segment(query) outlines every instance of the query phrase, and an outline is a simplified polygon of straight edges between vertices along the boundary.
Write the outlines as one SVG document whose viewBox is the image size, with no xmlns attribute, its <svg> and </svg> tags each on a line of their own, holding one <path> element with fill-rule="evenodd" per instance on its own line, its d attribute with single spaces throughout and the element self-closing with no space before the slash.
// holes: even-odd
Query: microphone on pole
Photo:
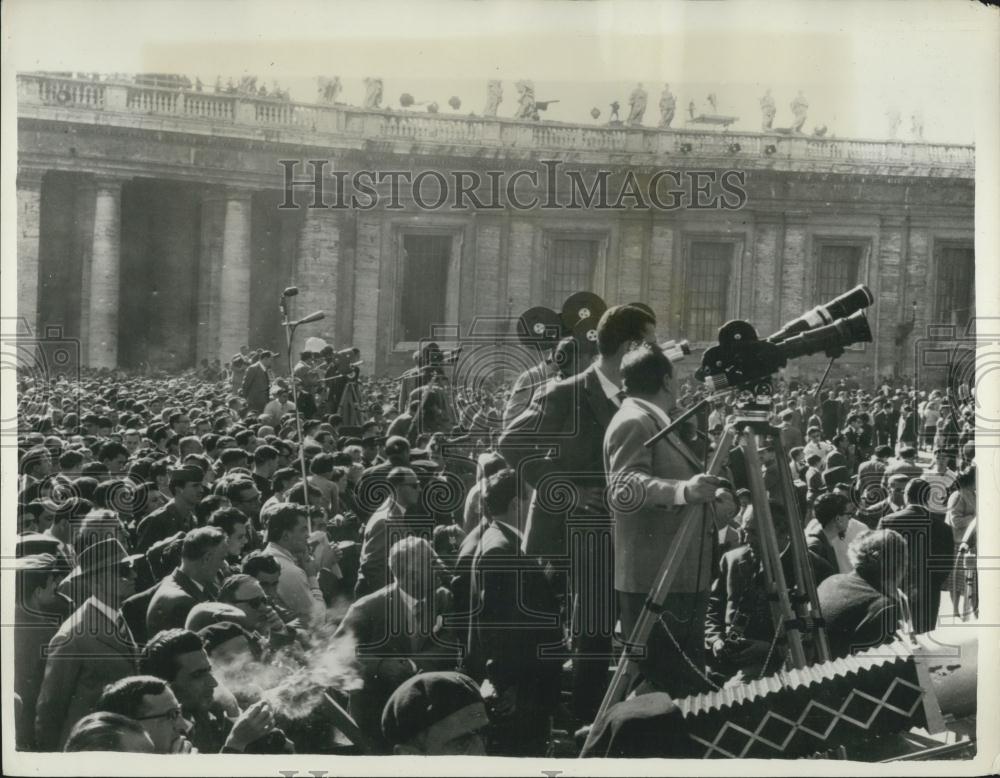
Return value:
<svg viewBox="0 0 1000 778">
<path fill-rule="evenodd" d="M 317 311 L 301 319 L 294 323 L 294 326 L 315 322 L 325 318 L 325 313 L 322 311 Z"/>
</svg>

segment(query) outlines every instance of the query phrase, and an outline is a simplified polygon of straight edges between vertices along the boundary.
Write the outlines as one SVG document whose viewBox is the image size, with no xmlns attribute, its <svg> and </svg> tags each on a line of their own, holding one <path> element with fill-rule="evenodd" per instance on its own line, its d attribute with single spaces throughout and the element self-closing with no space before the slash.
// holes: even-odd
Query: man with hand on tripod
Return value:
<svg viewBox="0 0 1000 778">
<path fill-rule="evenodd" d="M 626 397 L 605 433 L 604 448 L 614 526 L 615 587 L 620 605 L 622 633 L 626 640 L 630 637 L 646 600 L 657 582 L 659 571 L 682 526 L 680 520 L 685 505 L 713 503 L 722 484 L 721 479 L 704 473 L 702 464 L 675 433 L 663 437 L 650 449 L 643 443 L 671 423 L 668 413 L 674 407 L 675 397 L 672 363 L 656 344 L 647 344 L 626 353 L 620 369 Z M 640 669 L 649 685 L 678 697 L 708 690 L 704 675 L 704 625 L 711 579 L 715 524 L 705 515 L 688 551 L 679 559 L 681 567 L 663 604 L 662 616 L 646 641 L 647 654 Z"/>
</svg>

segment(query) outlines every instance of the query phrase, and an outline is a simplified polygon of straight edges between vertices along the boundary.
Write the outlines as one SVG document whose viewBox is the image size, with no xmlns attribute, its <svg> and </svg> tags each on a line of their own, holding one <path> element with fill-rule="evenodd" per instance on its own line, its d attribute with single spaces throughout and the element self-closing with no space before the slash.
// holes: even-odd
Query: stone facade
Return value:
<svg viewBox="0 0 1000 778">
<path fill-rule="evenodd" d="M 837 369 L 868 382 L 878 374 L 913 373 L 913 339 L 947 313 L 937 309 L 946 248 L 972 251 L 975 159 L 971 147 L 674 130 L 618 129 L 299 104 L 109 84 L 82 90 L 72 80 L 19 75 L 18 313 L 34 331 L 55 324 L 80 337 L 89 365 L 134 367 L 146 361 L 176 369 L 217 357 L 225 362 L 243 345 L 285 351 L 277 304 L 282 287 L 299 286 L 292 318 L 323 309 L 325 319 L 300 331 L 294 351 L 311 335 L 361 349 L 367 371 L 395 374 L 407 368 L 413 348 L 400 300 L 417 289 L 443 328 L 437 339 L 462 338 L 480 319 L 513 316 L 534 305 L 556 306 L 575 266 L 584 268 L 581 284 L 611 303 L 643 301 L 654 309 L 662 339 L 689 337 L 697 348 L 711 345 L 704 326 L 696 327 L 699 284 L 711 283 L 719 320 L 746 318 L 764 336 L 819 302 L 819 290 L 832 283 L 824 264 L 843 254 L 850 268 L 844 289 L 865 282 L 878 297 L 870 318 L 875 342 L 847 351 Z M 655 171 L 743 171 L 747 201 L 737 210 L 719 209 L 418 208 L 407 189 L 397 206 L 309 208 L 313 196 L 306 185 L 286 193 L 282 160 L 297 159 L 296 181 L 309 180 L 308 160 L 328 160 L 331 170 L 496 171 L 537 170 L 544 183 L 543 159 L 589 173 L 608 169 L 611 192 L 630 174 L 647 194 Z M 442 274 L 438 287 L 428 291 L 406 269 L 418 261 L 407 248 Z M 827 360 L 820 356 L 798 360 L 788 373 L 820 371 Z M 714 262 L 720 278 L 705 280 L 705 267 Z M 533 191 L 544 203 L 549 189 L 543 184 Z M 77 304 L 64 306 L 75 284 Z"/>
</svg>

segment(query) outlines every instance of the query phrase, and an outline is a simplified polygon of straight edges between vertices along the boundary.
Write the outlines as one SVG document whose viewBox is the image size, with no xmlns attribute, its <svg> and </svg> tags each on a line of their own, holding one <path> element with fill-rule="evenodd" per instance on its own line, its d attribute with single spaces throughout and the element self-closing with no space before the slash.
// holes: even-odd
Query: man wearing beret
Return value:
<svg viewBox="0 0 1000 778">
<path fill-rule="evenodd" d="M 486 756 L 483 732 L 489 724 L 486 707 L 474 682 L 469 677 L 457 672 L 429 672 L 416 675 L 399 686 L 386 703 L 381 719 L 383 735 L 395 754 Z"/>
<path fill-rule="evenodd" d="M 168 471 L 168 487 L 171 493 L 171 500 L 161 508 L 149 514 L 138 523 L 136 551 L 144 553 L 155 543 L 180 531 L 187 531 L 196 526 L 195 507 L 202 498 L 204 474 L 199 467 L 190 464 Z"/>
</svg>

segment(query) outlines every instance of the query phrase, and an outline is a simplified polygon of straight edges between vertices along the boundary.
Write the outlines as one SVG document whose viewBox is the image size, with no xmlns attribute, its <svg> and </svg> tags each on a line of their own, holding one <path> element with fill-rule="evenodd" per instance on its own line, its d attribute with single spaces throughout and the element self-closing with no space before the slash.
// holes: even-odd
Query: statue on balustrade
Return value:
<svg viewBox="0 0 1000 778">
<path fill-rule="evenodd" d="M 222 92 L 223 90 L 221 75 L 218 75 L 215 81 L 213 89 L 214 93 L 218 94 Z"/>
<path fill-rule="evenodd" d="M 776 106 L 775 101 L 771 93 L 771 89 L 767 88 L 764 95 L 759 100 L 762 116 L 762 123 L 761 127 L 762 131 L 768 131 L 772 129 L 773 123 L 776 113 Z"/>
<path fill-rule="evenodd" d="M 801 133 L 805 122 L 809 105 L 800 89 L 797 95 L 791 104 L 791 108 L 794 119 L 790 130 L 795 133 Z"/>
<path fill-rule="evenodd" d="M 366 91 L 364 105 L 363 107 L 367 109 L 380 109 L 383 92 L 383 82 L 381 78 L 374 78 L 370 77 L 364 79 Z"/>
<path fill-rule="evenodd" d="M 901 115 L 899 110 L 892 106 L 886 113 L 888 124 L 888 137 L 892 140 L 896 140 L 901 122 Z"/>
<path fill-rule="evenodd" d="M 489 80 L 487 90 L 487 101 L 483 113 L 484 117 L 496 117 L 498 112 L 499 105 L 502 101 L 503 93 L 501 80 Z"/>
<path fill-rule="evenodd" d="M 535 91 L 533 82 L 529 80 L 522 80 L 517 82 L 516 86 L 519 95 L 518 102 L 518 106 L 514 118 L 517 119 L 539 121 L 539 115 L 535 100 Z"/>
<path fill-rule="evenodd" d="M 661 128 L 669 128 L 674 118 L 676 106 L 676 99 L 671 92 L 669 84 L 665 84 L 659 103 L 659 107 L 661 115 L 659 126 Z"/>
<path fill-rule="evenodd" d="M 620 105 L 618 101 L 613 101 L 609 107 L 610 109 L 609 124 L 621 124 L 619 110 L 620 112 Z"/>
<path fill-rule="evenodd" d="M 196 77 L 195 84 L 195 91 L 198 92 L 202 92 L 203 90 L 203 83 L 200 78 Z"/>
<path fill-rule="evenodd" d="M 225 90 L 227 94 L 237 94 L 237 88 L 234 83 L 232 77 L 227 80 L 226 90 Z"/>
<path fill-rule="evenodd" d="M 237 92 L 241 94 L 252 95 L 257 95 L 257 76 L 242 76 L 237 87 Z"/>
<path fill-rule="evenodd" d="M 318 102 L 322 104 L 334 104 L 342 89 L 342 85 L 339 76 L 335 76 L 331 78 L 319 76 L 317 80 L 318 88 Z"/>
<path fill-rule="evenodd" d="M 918 110 L 911 115 L 911 132 L 914 140 L 923 140 L 924 128 L 924 124 L 922 112 Z"/>
<path fill-rule="evenodd" d="M 634 126 L 641 125 L 647 105 L 647 93 L 640 82 L 630 95 L 629 102 L 630 110 L 627 121 L 629 125 Z"/>
<path fill-rule="evenodd" d="M 713 114 L 717 114 L 717 98 L 715 93 L 711 93 L 707 95 L 707 100 L 711 108 Z"/>
</svg>

